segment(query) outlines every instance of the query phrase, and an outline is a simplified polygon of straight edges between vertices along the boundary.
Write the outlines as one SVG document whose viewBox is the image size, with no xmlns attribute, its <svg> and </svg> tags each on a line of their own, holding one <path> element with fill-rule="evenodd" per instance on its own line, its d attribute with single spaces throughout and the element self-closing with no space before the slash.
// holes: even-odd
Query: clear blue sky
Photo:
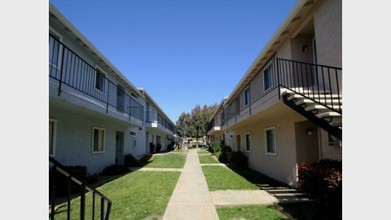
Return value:
<svg viewBox="0 0 391 220">
<path fill-rule="evenodd" d="M 219 104 L 225 96 L 229 96 L 256 57 L 288 15 L 298 0 L 166 0 L 110 0 L 79 1 L 73 0 L 49 0 L 53 5 L 123 74 L 137 87 L 143 87 L 175 124 L 181 112 L 190 112 L 197 104 L 204 105 Z"/>
</svg>

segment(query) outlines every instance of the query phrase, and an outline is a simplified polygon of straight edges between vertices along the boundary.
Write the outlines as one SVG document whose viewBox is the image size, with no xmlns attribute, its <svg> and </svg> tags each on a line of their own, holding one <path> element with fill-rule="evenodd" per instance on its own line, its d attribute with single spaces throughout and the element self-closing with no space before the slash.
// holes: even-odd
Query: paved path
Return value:
<svg viewBox="0 0 391 220">
<path fill-rule="evenodd" d="M 162 220 L 217 220 L 219 219 L 217 214 L 213 200 L 209 192 L 207 184 L 200 165 L 197 150 L 189 150 L 185 164 L 176 186 L 167 207 Z"/>
</svg>

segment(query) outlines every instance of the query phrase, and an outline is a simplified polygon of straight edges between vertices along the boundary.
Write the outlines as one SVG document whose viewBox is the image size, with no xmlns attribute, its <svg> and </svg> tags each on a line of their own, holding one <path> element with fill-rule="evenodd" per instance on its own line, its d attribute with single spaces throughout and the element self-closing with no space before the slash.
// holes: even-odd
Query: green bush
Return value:
<svg viewBox="0 0 391 220">
<path fill-rule="evenodd" d="M 298 183 L 300 188 L 305 191 L 309 193 L 318 204 L 320 208 L 320 212 L 328 214 L 337 219 L 341 218 L 342 214 L 342 161 L 339 160 L 324 159 L 313 162 L 306 162 L 300 163 L 298 167 L 299 179 Z"/>
<path fill-rule="evenodd" d="M 220 151 L 221 150 L 222 142 L 220 141 L 213 141 L 210 145 L 208 149 L 208 151 L 212 153 L 216 153 Z"/>
<path fill-rule="evenodd" d="M 225 146 L 221 148 L 221 153 L 218 158 L 218 160 L 222 163 L 231 163 L 232 153 L 232 148 L 229 146 Z"/>
<path fill-rule="evenodd" d="M 243 152 L 239 151 L 236 151 L 231 153 L 232 154 L 230 164 L 233 167 L 241 169 L 247 169 L 248 167 L 248 160 L 246 156 Z"/>
<path fill-rule="evenodd" d="M 156 145 L 156 153 L 159 153 L 161 150 L 161 146 L 163 146 L 159 143 L 157 144 Z"/>
<path fill-rule="evenodd" d="M 155 150 L 155 144 L 151 142 L 150 145 L 150 152 L 151 154 L 155 153 L 156 148 Z"/>
<path fill-rule="evenodd" d="M 141 165 L 140 161 L 135 158 L 132 154 L 128 154 L 124 156 L 124 166 L 129 167 L 137 167 L 141 166 Z"/>
<path fill-rule="evenodd" d="M 110 176 L 119 175 L 125 173 L 129 171 L 128 168 L 123 165 L 117 164 L 113 164 L 115 165 L 106 166 L 103 170 L 101 174 L 106 176 Z"/>
</svg>

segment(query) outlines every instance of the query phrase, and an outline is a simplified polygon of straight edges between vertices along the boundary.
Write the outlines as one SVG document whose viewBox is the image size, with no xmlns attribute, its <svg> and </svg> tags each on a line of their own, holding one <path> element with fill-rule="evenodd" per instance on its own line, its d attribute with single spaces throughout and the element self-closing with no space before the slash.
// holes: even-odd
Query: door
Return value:
<svg viewBox="0 0 391 220">
<path fill-rule="evenodd" d="M 241 140 L 240 135 L 237 135 L 236 137 L 236 141 L 237 151 L 241 151 Z"/>
<path fill-rule="evenodd" d="M 116 152 L 115 163 L 118 164 L 123 164 L 123 160 L 124 156 L 123 154 L 124 146 L 124 133 L 122 132 L 116 132 Z"/>
</svg>

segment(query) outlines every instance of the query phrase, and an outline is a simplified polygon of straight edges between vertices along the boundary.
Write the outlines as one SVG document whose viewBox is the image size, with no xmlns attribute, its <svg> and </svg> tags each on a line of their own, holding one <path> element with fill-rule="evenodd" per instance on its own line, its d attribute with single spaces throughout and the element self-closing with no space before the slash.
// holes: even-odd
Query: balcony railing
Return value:
<svg viewBox="0 0 391 220">
<path fill-rule="evenodd" d="M 98 69 L 91 65 L 65 45 L 60 42 L 53 36 L 49 34 L 49 77 L 58 81 L 58 95 L 60 95 L 64 88 L 66 86 L 92 98 L 99 101 L 106 106 L 106 112 L 108 112 L 110 106 L 115 108 L 119 112 L 126 113 L 129 117 L 130 121 L 131 116 L 143 121 L 144 113 L 144 108 L 138 101 L 109 79 Z"/>
<path fill-rule="evenodd" d="M 94 188 L 90 186 L 84 181 L 77 178 L 68 172 L 66 167 L 51 157 L 49 157 L 50 173 L 49 185 L 50 217 L 51 220 L 54 220 L 56 216 L 55 205 L 58 199 L 56 187 L 58 187 L 57 183 L 65 185 L 67 190 L 66 203 L 66 212 L 67 219 L 71 219 L 71 210 L 76 210 L 76 208 L 79 208 L 79 212 L 80 214 L 79 219 L 83 220 L 86 219 L 86 207 L 91 207 L 91 215 L 92 219 L 99 216 L 101 220 L 108 220 L 110 216 L 112 201 L 105 196 Z M 75 192 L 72 192 L 72 188 L 79 188 L 78 196 L 80 197 L 80 203 L 74 203 L 79 205 L 79 207 L 71 207 L 71 198 Z M 92 197 L 92 201 L 86 198 L 87 192 L 91 193 Z M 91 202 L 91 206 L 86 206 L 87 201 Z M 59 182 L 64 180 L 63 179 L 67 180 L 64 182 Z M 99 204 L 95 201 L 98 200 Z M 61 179 L 56 179 L 61 177 Z"/>
<path fill-rule="evenodd" d="M 160 126 L 168 130 L 173 133 L 174 133 L 174 126 L 166 119 L 158 113 L 151 111 L 146 111 L 146 123 L 152 123 L 156 122 L 158 124 L 159 128 Z"/>
<path fill-rule="evenodd" d="M 251 105 L 264 97 L 274 90 L 284 88 L 295 92 L 338 113 L 342 113 L 342 68 L 315 64 L 278 58 L 274 56 L 270 59 L 258 73 L 249 83 L 246 87 L 249 93 L 248 97 L 240 98 L 246 92 L 241 92 L 239 96 L 235 97 L 231 103 L 226 107 L 221 114 L 222 125 L 228 125 L 228 121 L 234 118 L 236 124 L 236 119 L 241 113 L 245 109 L 249 108 L 249 114 L 251 115 Z M 242 103 L 247 101 L 247 104 Z"/>
</svg>

